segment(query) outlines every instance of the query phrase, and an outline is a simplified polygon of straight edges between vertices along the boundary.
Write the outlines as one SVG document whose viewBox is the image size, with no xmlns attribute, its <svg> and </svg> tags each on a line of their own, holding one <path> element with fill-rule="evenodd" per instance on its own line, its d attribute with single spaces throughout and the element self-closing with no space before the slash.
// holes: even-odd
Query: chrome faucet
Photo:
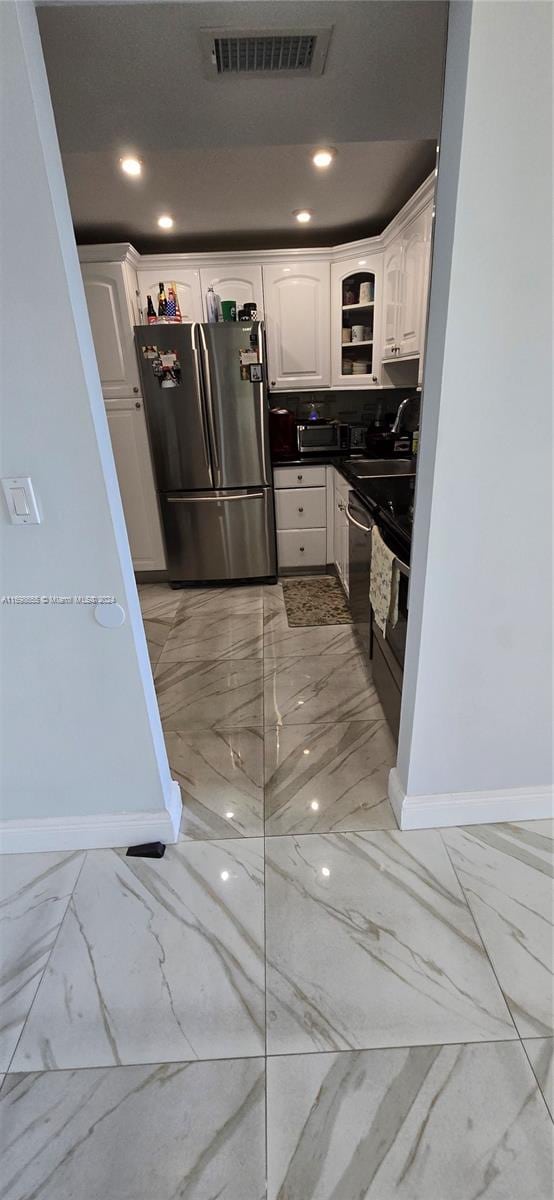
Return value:
<svg viewBox="0 0 554 1200">
<path fill-rule="evenodd" d="M 415 423 L 409 432 L 412 432 L 419 427 L 420 397 L 416 394 L 405 398 L 399 405 L 394 423 L 392 429 L 392 433 L 397 434 L 401 433 L 402 420 L 407 408 L 413 405 L 417 406 L 414 410 L 414 417 Z"/>
</svg>

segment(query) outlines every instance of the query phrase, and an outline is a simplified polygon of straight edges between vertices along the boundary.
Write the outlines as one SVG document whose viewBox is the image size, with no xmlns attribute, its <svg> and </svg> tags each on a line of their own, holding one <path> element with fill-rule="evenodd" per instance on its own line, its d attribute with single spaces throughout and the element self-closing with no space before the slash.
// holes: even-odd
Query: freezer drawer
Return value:
<svg viewBox="0 0 554 1200">
<path fill-rule="evenodd" d="M 172 583 L 210 582 L 271 577 L 276 576 L 276 552 L 273 498 L 271 489 L 243 488 L 200 493 L 167 493 L 160 496 L 162 518 L 165 535 L 169 578 Z"/>
</svg>

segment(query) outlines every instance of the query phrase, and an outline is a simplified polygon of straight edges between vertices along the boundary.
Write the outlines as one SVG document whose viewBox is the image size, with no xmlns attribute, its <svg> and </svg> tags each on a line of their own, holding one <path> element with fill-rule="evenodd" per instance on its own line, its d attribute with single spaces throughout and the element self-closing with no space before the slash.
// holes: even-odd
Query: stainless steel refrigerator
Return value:
<svg viewBox="0 0 554 1200">
<path fill-rule="evenodd" d="M 276 544 L 271 462 L 269 448 L 263 324 L 255 322 L 136 326 L 135 332 L 147 421 L 165 540 L 169 578 L 173 585 L 276 578 Z"/>
</svg>

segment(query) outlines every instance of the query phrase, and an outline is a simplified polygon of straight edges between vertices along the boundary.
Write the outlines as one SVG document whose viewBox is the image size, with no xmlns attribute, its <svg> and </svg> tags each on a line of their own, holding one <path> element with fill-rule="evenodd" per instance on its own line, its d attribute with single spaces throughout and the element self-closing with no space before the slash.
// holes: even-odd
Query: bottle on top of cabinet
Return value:
<svg viewBox="0 0 554 1200">
<path fill-rule="evenodd" d="M 209 323 L 217 323 L 223 319 L 221 300 L 220 296 L 215 292 L 213 286 L 209 286 L 206 297 L 206 302 L 207 318 Z"/>
</svg>

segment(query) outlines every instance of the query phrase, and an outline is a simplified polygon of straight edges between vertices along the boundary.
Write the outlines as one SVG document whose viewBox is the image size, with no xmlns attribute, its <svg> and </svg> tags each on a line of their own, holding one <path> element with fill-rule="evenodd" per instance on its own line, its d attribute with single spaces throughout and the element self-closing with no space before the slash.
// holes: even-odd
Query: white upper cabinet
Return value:
<svg viewBox="0 0 554 1200">
<path fill-rule="evenodd" d="M 164 570 L 166 565 L 154 479 L 144 413 L 141 400 L 132 398 L 127 400 L 107 401 L 106 408 L 108 423 L 133 564 L 135 571 Z"/>
<path fill-rule="evenodd" d="M 85 292 L 104 399 L 117 399 L 139 394 L 140 384 L 134 342 L 133 326 L 139 319 L 136 291 L 137 287 L 136 274 L 126 262 L 81 263 Z"/>
<path fill-rule="evenodd" d="M 427 272 L 430 249 L 430 240 L 431 232 L 430 211 L 426 209 L 410 222 L 403 232 L 403 247 L 402 280 L 398 331 L 399 355 L 421 354 L 423 350 L 427 289 Z"/>
<path fill-rule="evenodd" d="M 202 302 L 200 276 L 200 270 L 184 269 L 170 265 L 163 268 L 161 276 L 159 270 L 138 270 L 138 280 L 143 318 L 146 324 L 147 296 L 151 295 L 154 307 L 157 313 L 157 298 L 160 280 L 164 282 L 166 295 L 168 286 L 171 282 L 176 285 L 179 305 L 183 322 L 204 321 Z"/>
<path fill-rule="evenodd" d="M 365 387 L 378 386 L 380 382 L 382 279 L 382 254 L 375 254 L 333 263 L 331 269 L 332 291 L 331 343 L 332 383 L 338 387 Z"/>
<path fill-rule="evenodd" d="M 422 356 L 424 346 L 432 223 L 432 201 L 423 210 L 405 224 L 396 240 L 389 246 L 384 255 L 384 311 L 383 358 L 393 360 Z"/>
<path fill-rule="evenodd" d="M 227 264 L 217 264 L 201 269 L 200 274 L 202 298 L 204 313 L 203 319 L 207 321 L 206 302 L 206 295 L 208 288 L 212 287 L 222 300 L 236 300 L 237 312 L 246 303 L 255 303 L 257 307 L 257 319 L 263 319 L 264 301 L 262 286 L 262 270 L 260 265 L 239 264 L 235 263 Z"/>
<path fill-rule="evenodd" d="M 391 244 L 384 253 L 383 319 L 383 352 L 384 358 L 394 352 L 398 339 L 398 326 L 400 306 L 402 271 L 402 243 L 398 241 Z"/>
<path fill-rule="evenodd" d="M 270 388 L 275 390 L 329 387 L 330 383 L 330 265 L 319 261 L 263 266 L 268 362 L 268 379 Z"/>
</svg>

